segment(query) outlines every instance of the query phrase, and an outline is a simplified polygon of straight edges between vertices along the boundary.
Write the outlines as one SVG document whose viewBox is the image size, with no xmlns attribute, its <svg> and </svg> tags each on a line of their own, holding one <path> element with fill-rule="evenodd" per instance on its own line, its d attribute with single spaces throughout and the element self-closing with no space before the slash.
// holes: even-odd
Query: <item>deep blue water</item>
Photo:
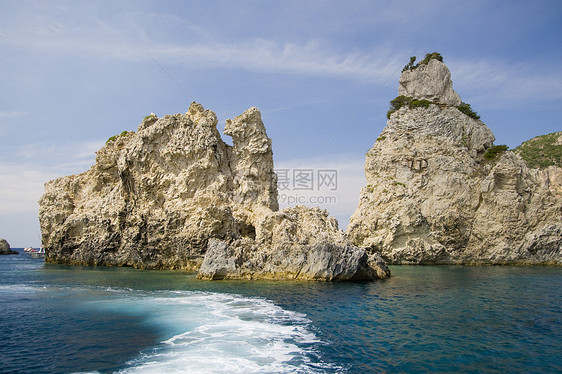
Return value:
<svg viewBox="0 0 562 374">
<path fill-rule="evenodd" d="M 393 266 L 390 280 L 362 283 L 317 283 L 295 282 L 198 281 L 194 274 L 168 271 L 142 271 L 124 268 L 99 268 L 47 265 L 23 253 L 12 256 L 0 256 L 0 373 L 136 372 L 167 373 L 411 373 L 434 372 L 499 373 L 562 373 L 562 267 L 505 267 Z"/>
</svg>

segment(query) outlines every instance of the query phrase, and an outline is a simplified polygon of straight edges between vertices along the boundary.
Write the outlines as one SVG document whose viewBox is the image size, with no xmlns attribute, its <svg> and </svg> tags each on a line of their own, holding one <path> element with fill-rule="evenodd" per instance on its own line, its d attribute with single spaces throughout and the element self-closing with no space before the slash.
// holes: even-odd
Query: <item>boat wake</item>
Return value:
<svg viewBox="0 0 562 374">
<path fill-rule="evenodd" d="M 163 291 L 140 294 L 129 291 L 127 297 L 104 302 L 100 306 L 115 312 L 144 317 L 145 322 L 162 333 L 162 339 L 159 344 L 142 352 L 139 357 L 127 363 L 120 373 L 303 373 L 341 372 L 342 368 L 322 361 L 319 348 L 326 344 L 317 337 L 310 321 L 304 315 L 284 309 L 267 300 L 220 293 Z"/>
</svg>

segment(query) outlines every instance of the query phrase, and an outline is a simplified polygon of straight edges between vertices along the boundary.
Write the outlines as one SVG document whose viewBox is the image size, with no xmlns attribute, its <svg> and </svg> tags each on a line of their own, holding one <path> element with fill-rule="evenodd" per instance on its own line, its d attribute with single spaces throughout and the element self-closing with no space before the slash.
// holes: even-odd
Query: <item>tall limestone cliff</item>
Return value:
<svg viewBox="0 0 562 374">
<path fill-rule="evenodd" d="M 371 279 L 388 276 L 388 270 L 381 259 L 351 245 L 337 227 L 337 223 L 323 211 L 300 207 L 278 213 L 276 177 L 273 170 L 272 148 L 258 109 L 251 108 L 235 119 L 226 121 L 225 133 L 233 138 L 233 147 L 225 143 L 216 128 L 217 122 L 216 114 L 193 102 L 186 114 L 167 115 L 159 119 L 154 114 L 145 118 L 135 132 L 125 132 L 109 140 L 97 154 L 95 165 L 85 173 L 60 178 L 46 183 L 44 195 L 40 199 L 40 222 L 47 263 L 123 266 L 152 269 L 173 269 L 200 270 L 199 276 L 206 279 L 247 278 L 342 280 L 349 279 Z"/>
<path fill-rule="evenodd" d="M 407 66 L 400 79 L 399 97 L 391 102 L 393 106 L 386 126 L 366 156 L 365 173 L 368 185 L 362 188 L 358 207 L 351 218 L 347 233 L 353 243 L 370 251 L 380 252 L 385 260 L 392 263 L 485 264 L 562 264 L 562 195 L 549 176 L 560 175 L 560 168 L 555 166 L 546 177 L 544 171 L 532 168 L 519 156 L 503 147 L 493 145 L 495 138 L 491 131 L 467 105 L 463 103 L 453 89 L 449 71 L 443 62 L 430 56 L 417 66 Z"/>
</svg>

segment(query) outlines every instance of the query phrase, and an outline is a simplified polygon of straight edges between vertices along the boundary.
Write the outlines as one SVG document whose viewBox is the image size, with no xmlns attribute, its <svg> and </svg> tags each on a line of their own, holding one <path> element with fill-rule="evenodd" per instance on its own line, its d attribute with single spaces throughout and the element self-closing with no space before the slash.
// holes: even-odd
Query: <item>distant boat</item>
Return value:
<svg viewBox="0 0 562 374">
<path fill-rule="evenodd" d="M 44 258 L 45 256 L 45 251 L 43 247 L 42 246 L 38 249 L 29 247 L 30 248 L 25 248 L 24 251 L 29 253 L 31 257 L 36 258 Z"/>
</svg>

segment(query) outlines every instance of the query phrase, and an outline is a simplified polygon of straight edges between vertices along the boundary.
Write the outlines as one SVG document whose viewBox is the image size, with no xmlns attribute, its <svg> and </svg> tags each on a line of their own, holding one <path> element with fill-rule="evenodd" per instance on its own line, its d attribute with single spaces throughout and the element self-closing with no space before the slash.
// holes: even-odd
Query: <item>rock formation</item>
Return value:
<svg viewBox="0 0 562 374">
<path fill-rule="evenodd" d="M 538 136 L 523 143 L 513 151 L 522 157 L 529 167 L 533 168 L 535 175 L 545 187 L 546 187 L 555 195 L 562 196 L 562 132 L 556 132 L 550 134 Z"/>
<path fill-rule="evenodd" d="M 0 255 L 7 255 L 14 254 L 18 254 L 18 252 L 16 251 L 11 250 L 9 243 L 4 239 L 0 239 Z"/>
<path fill-rule="evenodd" d="M 398 95 L 402 95 L 419 99 L 426 99 L 432 101 L 438 101 L 441 103 L 456 106 L 461 104 L 460 96 L 455 92 L 452 86 L 451 74 L 448 68 L 440 60 L 428 57 L 427 63 L 421 63 L 414 68 L 404 70 L 399 80 L 399 84 Z"/>
<path fill-rule="evenodd" d="M 136 132 L 125 132 L 109 139 L 105 147 L 98 151 L 95 165 L 87 172 L 46 182 L 44 195 L 40 199 L 40 221 L 47 262 L 69 264 L 127 266 L 152 269 L 175 269 L 198 270 L 203 263 L 200 276 L 209 279 L 234 278 L 310 279 L 326 280 L 369 279 L 389 275 L 384 262 L 351 245 L 337 227 L 337 222 L 322 211 L 301 207 L 278 212 L 276 177 L 273 171 L 271 140 L 267 137 L 259 110 L 253 107 L 226 124 L 225 133 L 233 138 L 233 147 L 223 142 L 216 128 L 216 114 L 193 102 L 186 114 L 167 115 L 162 118 L 151 115 L 144 119 Z"/>
<path fill-rule="evenodd" d="M 343 280 L 367 280 L 387 277 L 391 274 L 379 254 L 368 255 L 365 250 L 356 248 L 350 244 L 343 232 L 339 230 L 337 221 L 329 216 L 326 211 L 299 206 L 268 214 L 258 223 L 256 239 L 240 238 L 229 243 L 221 240 L 211 239 L 206 255 L 198 275 L 202 279 L 250 279 L 258 277 L 264 279 Z"/>
<path fill-rule="evenodd" d="M 432 59 L 414 69 L 406 68 L 400 79 L 399 100 L 403 105 L 390 111 L 387 125 L 366 155 L 365 168 L 367 186 L 362 188 L 358 207 L 351 218 L 347 233 L 353 244 L 381 254 L 387 262 L 402 264 L 436 263 L 445 264 L 562 264 L 562 196 L 542 170 L 530 168 L 522 158 L 500 146 L 493 146 L 495 138 L 491 131 L 454 92 L 448 68 L 438 59 Z M 560 168 L 555 167 L 547 174 L 560 175 Z"/>
</svg>

